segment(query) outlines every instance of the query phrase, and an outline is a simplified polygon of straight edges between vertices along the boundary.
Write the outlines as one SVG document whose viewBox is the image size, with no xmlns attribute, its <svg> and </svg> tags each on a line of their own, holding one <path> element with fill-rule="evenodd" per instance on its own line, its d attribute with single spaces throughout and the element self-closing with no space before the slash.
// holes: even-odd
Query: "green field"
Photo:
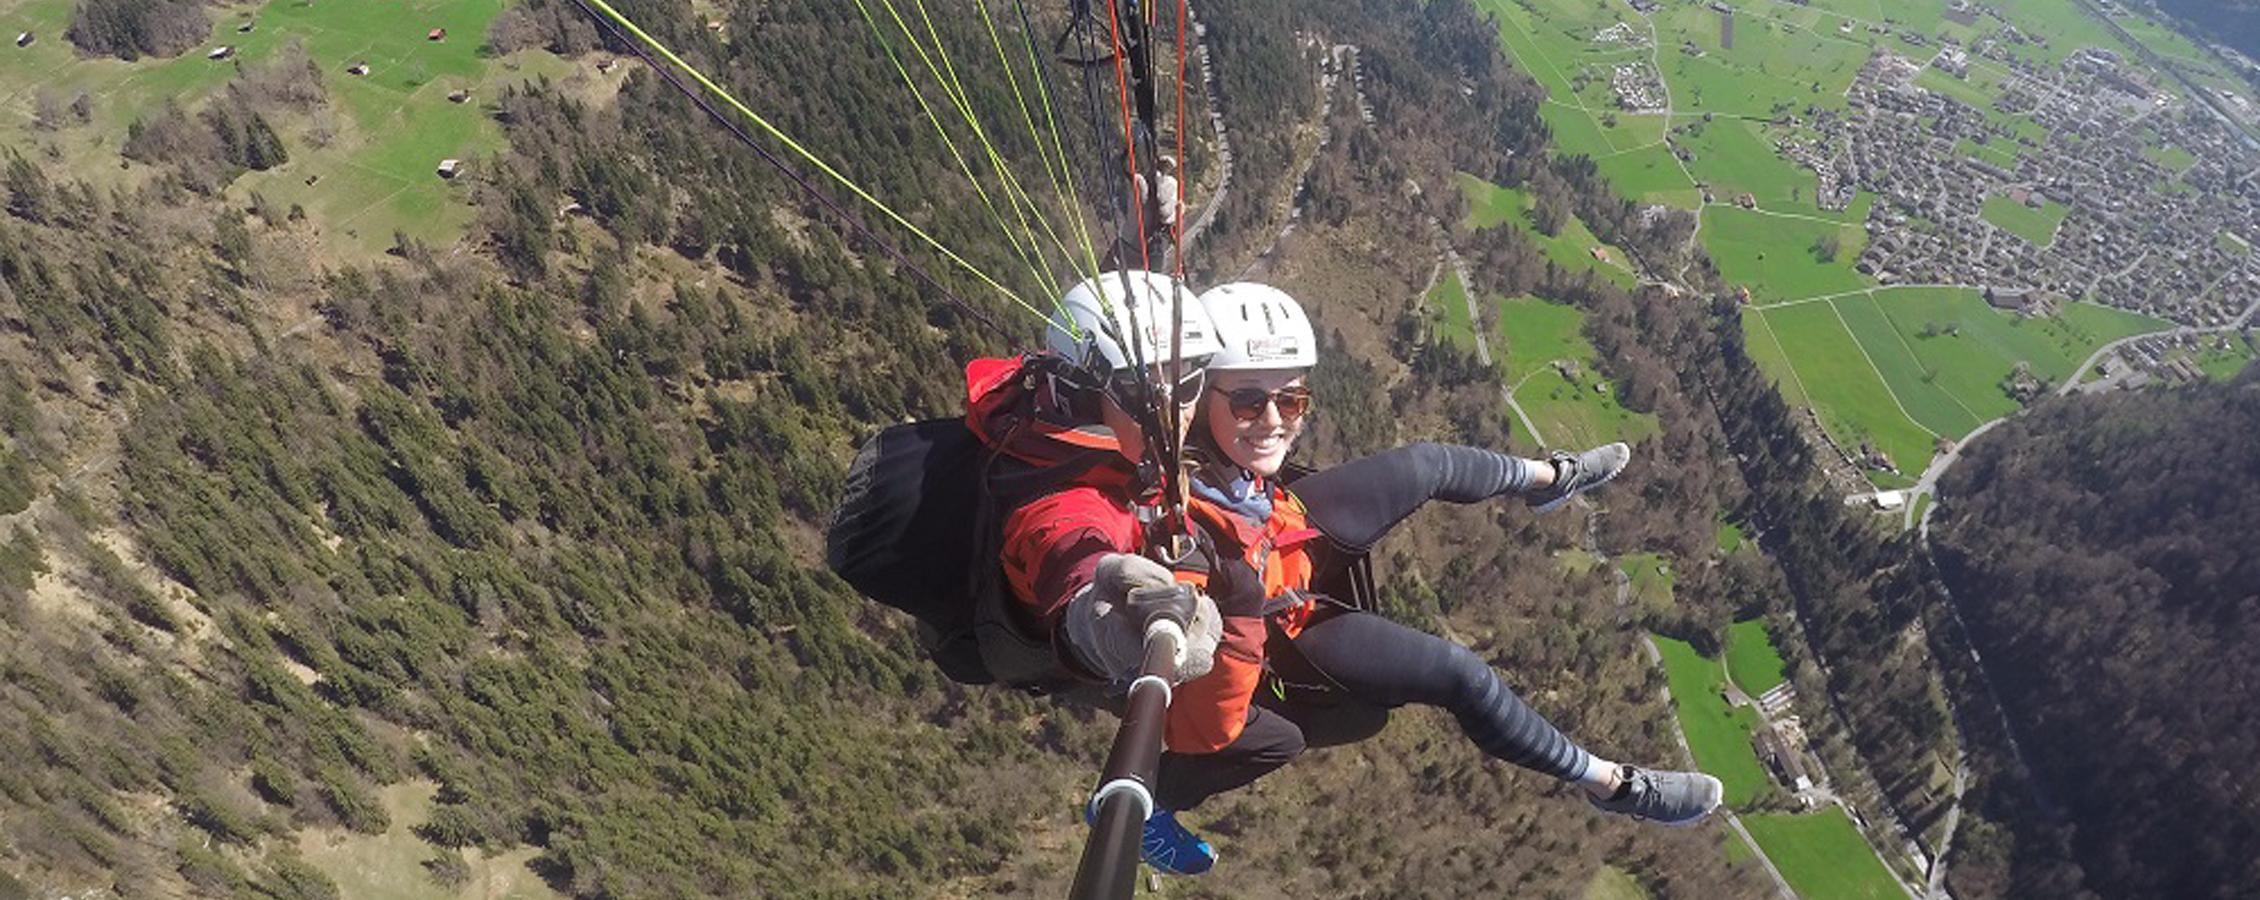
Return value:
<svg viewBox="0 0 2260 900">
<path fill-rule="evenodd" d="M 2176 174 L 2185 171 L 2196 163 L 2197 157 L 2188 150 L 2168 144 L 2169 145 L 2152 145 L 2144 147 L 2144 155 L 2152 161 Z"/>
<path fill-rule="evenodd" d="M 1716 541 L 1719 551 L 1723 554 L 1731 554 L 1737 552 L 1745 542 L 1746 536 L 1740 527 L 1722 516 L 1716 526 Z"/>
<path fill-rule="evenodd" d="M 1863 294 L 1831 301 L 1909 415 L 1927 430 L 1947 437 L 1967 433 L 1992 416 L 1979 412 L 1996 408 L 1989 399 L 2009 400 L 1993 383 L 2008 373 L 2005 365 L 1999 372 L 1992 371 L 1993 358 L 1956 352 L 1922 354 L 1932 341 L 1958 339 L 1944 336 L 1928 337 L 1906 334 L 1896 327 L 1875 294 Z M 1941 326 L 1926 316 L 1920 328 L 1927 331 Z M 1968 398 L 1956 392 L 1962 386 L 1974 394 Z M 1896 303 L 1899 298 L 1887 293 L 1888 302 Z"/>
<path fill-rule="evenodd" d="M 1582 900 L 1648 900 L 1650 894 L 1640 883 L 1624 870 L 1604 865 L 1597 871 L 1580 896 Z"/>
<path fill-rule="evenodd" d="M 1655 642 L 1661 652 L 1680 721 L 1699 769 L 1721 779 L 1726 803 L 1737 808 L 1747 804 L 1769 786 L 1768 778 L 1751 745 L 1750 736 L 1758 721 L 1755 709 L 1730 707 L 1721 696 L 1726 674 L 1719 661 L 1705 658 L 1684 642 L 1656 635 Z"/>
<path fill-rule="evenodd" d="M 2022 158 L 2023 150 L 2020 146 L 2006 140 L 1994 140 L 1984 144 L 1980 144 L 1968 138 L 1962 138 L 1957 143 L 1955 153 L 1981 160 L 1996 166 L 2006 171 L 2015 171 L 2018 161 Z"/>
<path fill-rule="evenodd" d="M 1591 366 L 1595 352 L 1582 333 L 1584 314 L 1573 306 L 1527 297 L 1499 300 L 1499 338 L 1494 347 L 1504 376 L 1511 386 L 1532 375 L 1547 370 L 1559 361 L 1569 361 L 1582 367 Z"/>
<path fill-rule="evenodd" d="M 282 0 L 212 9 L 215 28 L 207 44 L 170 59 L 79 59 L 61 33 L 71 0 L 30 0 L 0 13 L 0 27 L 36 30 L 42 38 L 0 71 L 0 91 L 21 116 L 0 118 L 0 142 L 16 147 L 51 141 L 66 161 L 57 171 L 103 184 L 131 183 L 154 171 L 146 166 L 119 167 L 118 147 L 100 143 L 125 132 L 126 126 L 173 101 L 192 109 L 224 88 L 240 66 L 257 67 L 298 45 L 319 70 L 329 101 L 321 112 L 269 114 L 291 155 L 288 163 L 268 171 L 247 173 L 228 188 L 230 197 L 244 201 L 255 191 L 282 207 L 299 204 L 346 245 L 374 253 L 392 245 L 395 229 L 432 243 L 453 241 L 471 221 L 467 184 L 440 179 L 434 172 L 442 158 L 462 159 L 476 171 L 478 158 L 504 148 L 503 134 L 481 104 L 509 84 L 573 72 L 573 64 L 538 50 L 491 58 L 480 52 L 485 33 L 507 0 L 347 0 L 316 3 Z M 32 99 L 42 93 L 68 98 L 85 91 L 93 101 L 92 126 L 37 133 L 28 125 Z M 205 50 L 222 44 L 237 48 L 232 61 L 207 60 Z M 451 103 L 446 96 L 457 88 L 471 91 L 474 103 Z M 367 62 L 370 74 L 353 77 L 346 68 Z M 427 40 L 428 30 L 445 29 L 445 40 Z M 244 21 L 256 25 L 248 34 L 235 30 Z"/>
<path fill-rule="evenodd" d="M 1623 195 L 1640 202 L 1660 204 L 1681 210 L 1695 210 L 1701 205 L 1701 193 L 1667 147 L 1659 143 L 1594 158 L 1598 168 Z"/>
<path fill-rule="evenodd" d="M 1866 244 L 1866 230 L 1856 225 L 1841 225 L 1776 215 L 1729 206 L 1712 206 L 1705 210 L 1702 241 L 1722 275 L 1731 283 L 1747 287 L 1756 302 L 1798 299 L 1857 291 L 1871 286 L 1871 282 L 1852 268 Z M 1835 235 L 1839 245 L 1833 261 L 1825 260 L 1814 248 L 1827 235 Z"/>
<path fill-rule="evenodd" d="M 2236 376 L 2260 354 L 2249 340 L 2240 335 L 2205 338 L 2192 358 L 2193 363 L 2210 379 L 2216 381 L 2226 381 Z"/>
<path fill-rule="evenodd" d="M 1918 399 L 1942 390 L 1964 414 L 1976 420 L 1957 428 L 1932 428 L 1957 437 L 1980 422 L 2015 411 L 2017 404 L 1998 387 L 2019 361 L 2029 363 L 2036 375 L 2059 384 L 2099 346 L 2122 337 L 2169 328 L 2171 323 L 2090 303 L 2067 303 L 2054 317 L 2032 318 L 1993 309 L 1974 291 L 1964 289 L 1898 288 L 1835 301 L 1853 323 L 1863 346 L 1876 358 L 1894 389 L 1921 421 L 1931 421 L 1917 408 Z M 1889 331 L 1874 324 L 1878 318 L 1888 323 Z M 1930 409 L 1934 401 L 1923 399 L 1921 408 Z M 1911 361 L 1913 372 L 1904 364 L 1892 360 Z"/>
<path fill-rule="evenodd" d="M 1595 271 L 1628 289 L 1635 281 L 1622 250 L 1602 243 L 1581 220 L 1572 215 L 1557 235 L 1549 237 L 1537 229 L 1532 217 L 1536 199 L 1518 189 L 1501 187 L 1464 173 L 1460 177 L 1460 185 L 1471 207 L 1465 224 L 1479 230 L 1504 224 L 1512 226 L 1537 245 L 1549 260 L 1568 271 Z M 1594 254 L 1598 249 L 1606 261 Z"/>
<path fill-rule="evenodd" d="M 1631 442 L 1660 432 L 1660 424 L 1652 415 L 1628 410 L 1619 404 L 1614 387 L 1595 371 L 1596 352 L 1582 334 L 1583 313 L 1569 306 L 1526 297 L 1501 300 L 1495 358 L 1517 399 L 1531 417 L 1549 447 L 1583 447 L 1619 440 Z"/>
<path fill-rule="evenodd" d="M 2038 377 L 2059 384 L 2099 346 L 2119 338 L 2169 328 L 2171 323 L 2093 304 L 2069 303 L 2051 317 L 2031 318 L 1991 308 L 1978 292 L 1965 289 L 1904 287 L 1755 311 L 1744 315 L 1752 357 L 1781 384 L 1786 399 L 1817 408 L 1823 423 L 1841 442 L 1875 442 L 1906 473 L 1927 465 L 1935 435 L 1958 438 L 1983 422 L 2013 412 L 2018 405 L 2000 386 L 2020 361 Z"/>
<path fill-rule="evenodd" d="M 1767 376 L 1786 401 L 1797 406 L 1811 406 L 1811 401 L 1790 362 L 1786 348 L 1761 310 L 1751 309 L 1743 312 L 1742 317 L 1746 348 L 1763 373 Z"/>
<path fill-rule="evenodd" d="M 2136 41 L 2160 56 L 2168 58 L 2176 65 L 2212 69 L 2217 65 L 2209 54 L 2181 34 L 2166 26 L 2139 15 L 2124 15 L 2115 18 L 2118 25 L 2134 37 Z"/>
<path fill-rule="evenodd" d="M 1919 87 L 1953 98 L 1970 107 L 1996 116 L 2000 115 L 1993 106 L 2000 93 L 2002 78 L 1994 69 L 1973 65 L 1969 70 L 1967 78 L 1959 78 L 1938 68 L 1926 68 L 1916 77 L 1915 84 Z"/>
<path fill-rule="evenodd" d="M 1659 612 L 1673 605 L 1675 578 L 1667 559 L 1652 553 L 1621 554 L 1617 559 L 1619 569 L 1629 577 L 1631 595 L 1644 609 Z"/>
<path fill-rule="evenodd" d="M 1615 386 L 1598 378 L 1588 368 L 1582 378 L 1574 381 L 1554 370 L 1541 371 L 1516 389 L 1515 397 L 1542 431 L 1548 447 L 1581 448 L 1615 441 L 1636 442 L 1660 433 L 1660 425 L 1653 415 L 1622 408 L 1615 395 Z"/>
<path fill-rule="evenodd" d="M 1473 323 L 1470 318 L 1466 292 L 1456 272 L 1447 267 L 1427 296 L 1426 303 L 1431 311 L 1436 335 L 1456 347 L 1472 353 L 1476 348 Z"/>
<path fill-rule="evenodd" d="M 2133 56 L 2134 52 L 2101 22 L 2084 11 L 2078 0 L 2014 0 L 2001 5 L 2012 23 L 2025 33 L 2043 38 L 2049 43 L 2045 48 L 2033 43 L 2003 45 L 2005 50 L 2022 60 L 2050 67 L 2060 63 L 2076 49 L 2083 47 L 2105 48 L 2124 56 Z"/>
<path fill-rule="evenodd" d="M 1777 135 L 1763 123 L 1722 117 L 1706 123 L 1699 121 L 1679 128 L 1676 139 L 1693 157 L 1687 168 L 1710 188 L 1717 202 L 1730 204 L 1747 193 L 1760 208 L 1827 217 L 1838 215 L 1821 211 L 1815 203 L 1818 179 L 1811 170 L 1780 156 L 1774 149 Z"/>
<path fill-rule="evenodd" d="M 1583 574 L 1591 572 L 1599 568 L 1601 564 L 1601 559 L 1589 551 L 1573 547 L 1559 552 L 1556 556 L 1557 565 L 1563 572 L 1571 574 Z"/>
<path fill-rule="evenodd" d="M 1763 620 L 1753 619 L 1736 623 L 1729 629 L 1726 653 L 1726 663 L 1730 677 L 1745 693 L 1755 699 L 1786 680 L 1786 665 L 1765 629 Z"/>
<path fill-rule="evenodd" d="M 2037 208 L 2016 202 L 2004 195 L 1993 195 L 1983 205 L 1982 216 L 1986 221 L 2013 234 L 2038 247 L 2044 247 L 2051 243 L 2058 227 L 2069 212 L 2069 206 L 2052 199 Z"/>
<path fill-rule="evenodd" d="M 1818 812 L 1792 815 L 1776 814 L 1752 814 L 1743 816 L 1741 821 L 1799 896 L 1814 900 L 1844 898 L 1848 900 L 1903 900 L 1906 894 L 1842 809 L 1833 806 Z"/>
<path fill-rule="evenodd" d="M 1901 409 L 1887 384 L 1830 302 L 1815 302 L 1758 311 L 1750 317 L 1761 319 L 1787 354 L 1771 364 L 1767 354 L 1752 353 L 1761 365 L 1787 365 L 1790 370 L 1775 377 L 1801 385 L 1807 404 L 1813 407 L 1830 433 L 1853 447 L 1867 442 L 1882 450 L 1903 473 L 1917 473 L 1927 466 L 1938 437 L 1915 423 Z"/>
</svg>

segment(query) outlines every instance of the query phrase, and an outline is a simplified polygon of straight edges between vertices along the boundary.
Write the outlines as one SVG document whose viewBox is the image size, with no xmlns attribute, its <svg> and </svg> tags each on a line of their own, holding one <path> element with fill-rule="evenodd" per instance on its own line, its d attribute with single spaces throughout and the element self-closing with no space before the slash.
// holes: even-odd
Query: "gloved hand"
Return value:
<svg viewBox="0 0 2260 900">
<path fill-rule="evenodd" d="M 1132 554 L 1109 554 L 1099 562 L 1091 584 L 1069 601 L 1062 627 L 1068 642 L 1087 667 L 1115 682 L 1137 678 L 1143 663 L 1145 625 L 1151 615 L 1159 614 L 1159 607 L 1173 606 L 1184 602 L 1173 595 L 1177 582 L 1168 569 L 1155 561 Z M 1222 622 L 1212 599 L 1194 590 L 1189 609 L 1175 611 L 1186 618 L 1186 639 L 1178 665 L 1176 683 L 1188 682 L 1209 672 L 1222 632 Z"/>
</svg>

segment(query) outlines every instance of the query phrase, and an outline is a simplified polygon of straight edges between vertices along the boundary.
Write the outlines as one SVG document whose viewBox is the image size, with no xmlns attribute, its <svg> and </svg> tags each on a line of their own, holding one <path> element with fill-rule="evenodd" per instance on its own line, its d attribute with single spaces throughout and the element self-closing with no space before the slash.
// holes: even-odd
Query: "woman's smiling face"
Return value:
<svg viewBox="0 0 2260 900">
<path fill-rule="evenodd" d="M 1210 388 L 1205 394 L 1205 416 L 1213 443 L 1235 464 L 1261 477 L 1275 476 L 1305 426 L 1306 414 L 1284 415 L 1276 398 L 1267 397 L 1256 416 L 1245 420 L 1234 414 L 1230 395 L 1236 392 L 1259 391 L 1269 395 L 1288 388 L 1303 388 L 1306 383 L 1306 369 L 1210 371 Z"/>
</svg>

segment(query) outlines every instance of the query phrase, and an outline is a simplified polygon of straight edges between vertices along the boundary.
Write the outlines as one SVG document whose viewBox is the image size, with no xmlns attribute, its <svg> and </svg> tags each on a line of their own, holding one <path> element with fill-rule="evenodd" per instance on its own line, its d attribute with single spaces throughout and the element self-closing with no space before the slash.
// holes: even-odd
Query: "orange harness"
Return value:
<svg viewBox="0 0 2260 900">
<path fill-rule="evenodd" d="M 1237 585 L 1226 585 L 1215 571 L 1181 573 L 1181 577 L 1211 592 L 1223 614 L 1223 634 L 1211 672 L 1179 687 L 1171 707 L 1166 733 L 1168 748 L 1179 753 L 1217 752 L 1239 736 L 1263 674 L 1267 621 L 1275 622 L 1289 638 L 1301 632 L 1315 611 L 1315 602 L 1307 592 L 1316 569 L 1309 547 L 1322 533 L 1309 525 L 1307 513 L 1300 501 L 1282 489 L 1272 488 L 1273 510 L 1267 521 L 1258 524 L 1227 508 L 1197 496 L 1190 499 L 1189 512 L 1199 527 L 1211 536 L 1217 555 L 1237 554 L 1228 563 L 1243 564 L 1259 577 L 1261 597 L 1252 596 L 1257 588 L 1240 575 Z M 1229 564 L 1221 558 L 1214 566 Z"/>
</svg>

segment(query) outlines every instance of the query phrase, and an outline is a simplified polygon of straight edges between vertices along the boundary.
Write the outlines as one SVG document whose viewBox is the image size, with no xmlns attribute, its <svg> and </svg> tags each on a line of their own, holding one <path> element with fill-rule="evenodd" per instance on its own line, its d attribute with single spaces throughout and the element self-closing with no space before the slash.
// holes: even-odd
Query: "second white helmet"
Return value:
<svg viewBox="0 0 2260 900">
<path fill-rule="evenodd" d="M 1253 370 L 1309 368 L 1317 364 L 1317 347 L 1314 330 L 1305 311 L 1295 299 L 1277 288 L 1257 283 L 1241 282 L 1217 286 L 1199 297 L 1223 349 L 1210 359 L 1209 370 Z"/>
<path fill-rule="evenodd" d="M 1056 320 L 1047 329 L 1045 339 L 1048 347 L 1079 363 L 1088 364 L 1097 356 L 1113 369 L 1129 368 L 1134 358 L 1148 365 L 1170 363 L 1173 345 L 1178 358 L 1197 365 L 1222 349 L 1203 306 L 1192 292 L 1165 274 L 1133 270 L 1105 273 L 1077 284 L 1063 295 L 1061 304 L 1074 329 Z M 1182 320 L 1172 341 L 1172 323 Z M 1125 347 L 1124 340 L 1132 341 L 1134 349 Z"/>
</svg>

